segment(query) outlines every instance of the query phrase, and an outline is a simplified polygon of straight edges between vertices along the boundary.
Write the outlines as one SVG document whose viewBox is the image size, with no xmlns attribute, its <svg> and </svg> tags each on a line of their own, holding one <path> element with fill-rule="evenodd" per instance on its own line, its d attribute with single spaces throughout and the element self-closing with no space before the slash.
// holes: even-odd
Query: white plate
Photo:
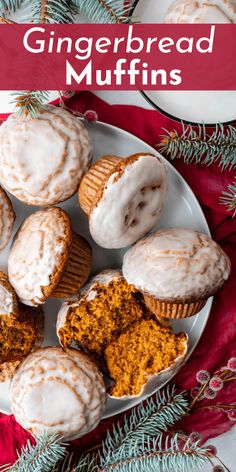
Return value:
<svg viewBox="0 0 236 472">
<path fill-rule="evenodd" d="M 236 119 L 236 91 L 154 91 L 144 91 L 145 98 L 155 107 L 174 118 L 180 119 L 189 122 L 211 124 L 219 122 L 224 123 L 232 121 Z M 134 10 L 133 15 L 139 19 L 143 23 L 163 23 L 168 8 L 173 2 L 173 0 L 139 0 Z M 223 57 L 221 67 L 223 67 Z"/>
<path fill-rule="evenodd" d="M 208 226 L 199 204 L 191 190 L 184 180 L 171 164 L 167 162 L 170 175 L 170 192 L 168 201 L 161 219 L 156 227 L 184 226 L 210 234 Z M 154 152 L 152 147 L 129 133 L 107 124 L 98 123 L 87 125 L 94 145 L 94 159 L 107 154 L 125 156 L 140 152 Z M 78 206 L 77 196 L 60 205 L 72 216 L 74 229 L 86 237 L 93 246 L 93 272 L 96 273 L 106 268 L 114 268 L 121 267 L 124 250 L 110 250 L 102 249 L 94 243 L 89 234 L 87 219 Z M 175 331 L 187 331 L 190 342 L 188 353 L 188 357 L 194 349 L 201 336 L 208 318 L 212 301 L 209 300 L 201 312 L 197 315 L 186 320 L 176 321 L 173 324 Z M 60 301 L 51 299 L 44 304 L 46 319 L 46 332 L 44 345 L 53 345 L 58 344 L 55 330 L 56 316 L 61 304 Z M 109 417 L 126 410 L 140 402 L 143 398 L 129 400 L 119 400 L 109 399 L 104 417 Z M 38 208 L 26 206 L 16 199 L 12 198 L 13 203 L 17 216 L 15 231 L 23 219 Z M 0 384 L 0 411 L 10 414 L 9 395 L 9 382 Z M 147 397 L 153 393 L 173 376 L 169 373 L 162 375 L 157 382 L 150 384 Z M 6 269 L 9 245 L 0 256 L 0 269 Z"/>
</svg>

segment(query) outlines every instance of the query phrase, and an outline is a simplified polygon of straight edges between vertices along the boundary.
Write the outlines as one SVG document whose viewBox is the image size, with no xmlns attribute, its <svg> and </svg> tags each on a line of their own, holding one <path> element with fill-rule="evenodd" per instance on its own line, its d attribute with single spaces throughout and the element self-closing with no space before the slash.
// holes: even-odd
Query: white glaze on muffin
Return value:
<svg viewBox="0 0 236 472">
<path fill-rule="evenodd" d="M 64 440 L 71 440 L 81 437 L 96 427 L 100 420 L 105 409 L 106 393 L 102 375 L 94 362 L 86 355 L 73 349 L 64 350 L 59 347 L 50 347 L 36 351 L 25 359 L 17 371 L 12 381 L 10 390 L 11 408 L 18 423 L 33 434 L 39 436 L 46 432 L 50 435 L 55 434 L 62 436 Z"/>
<path fill-rule="evenodd" d="M 196 1 L 192 0 L 175 0 L 170 6 L 167 12 L 165 20 L 166 23 L 204 23 L 208 24 L 227 23 L 236 23 L 236 4 L 235 0 L 200 0 Z"/>
<path fill-rule="evenodd" d="M 8 263 L 8 267 L 9 279 L 17 294 L 21 302 L 30 305 L 37 305 L 45 302 L 45 288 L 55 285 L 53 282 L 53 276 L 57 273 L 60 275 L 66 262 L 66 256 L 69 250 L 69 236 L 71 232 L 71 224 L 69 216 L 60 208 L 55 207 L 33 213 L 23 223 L 18 232 L 11 248 Z"/>
<path fill-rule="evenodd" d="M 123 264 L 123 274 L 128 283 L 132 284 L 138 289 L 158 299 L 189 300 L 206 298 L 212 295 L 222 286 L 229 276 L 230 272 L 230 260 L 217 243 L 208 236 L 199 232 L 181 228 L 173 228 L 169 229 L 163 229 L 152 234 L 141 240 L 125 253 Z"/>
<path fill-rule="evenodd" d="M 89 136 L 82 122 L 64 109 L 49 105 L 39 110 L 36 118 L 26 117 L 22 118 L 17 113 L 13 113 L 0 127 L 0 181 L 6 189 L 20 200 L 30 205 L 53 205 L 72 196 L 76 191 L 83 175 L 87 170 L 92 158 L 92 148 Z"/>
<path fill-rule="evenodd" d="M 89 217 L 89 226 L 92 237 L 100 246 L 107 248 L 118 248 L 127 246 L 135 242 L 153 228 L 160 216 L 167 198 L 168 182 L 167 170 L 164 161 L 155 156 L 149 155 L 142 156 L 142 153 L 136 160 L 132 161 L 125 166 L 121 175 L 117 172 L 112 173 L 108 180 L 101 199 L 93 209 Z"/>
<path fill-rule="evenodd" d="M 2 251 L 8 243 L 11 237 L 13 229 L 13 227 L 15 219 L 15 214 L 13 209 L 12 204 L 8 196 L 4 190 L 0 187 L 0 251 Z"/>
<path fill-rule="evenodd" d="M 16 294 L 13 288 L 9 282 L 7 275 L 4 272 L 0 271 L 0 316 L 3 315 L 17 315 L 19 310 L 17 298 Z"/>
</svg>

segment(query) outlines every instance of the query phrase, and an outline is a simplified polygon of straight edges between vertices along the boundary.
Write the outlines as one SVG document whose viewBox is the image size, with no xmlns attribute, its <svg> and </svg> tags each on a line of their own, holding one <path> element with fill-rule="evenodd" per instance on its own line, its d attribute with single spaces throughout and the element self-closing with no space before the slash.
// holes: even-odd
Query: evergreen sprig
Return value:
<svg viewBox="0 0 236 472">
<path fill-rule="evenodd" d="M 139 444 L 143 444 L 143 438 L 152 436 L 156 438 L 166 431 L 187 412 L 188 402 L 182 393 L 177 393 L 174 387 L 170 388 L 169 385 L 165 390 L 158 392 L 154 398 L 150 399 L 144 404 L 143 403 L 131 412 L 130 416 L 124 418 L 124 425 L 121 427 L 119 423 L 113 427 L 112 433 L 107 432 L 107 436 L 102 446 L 101 464 L 104 468 L 109 464 L 114 463 L 120 455 L 129 457 L 130 450 L 133 446 L 138 447 Z"/>
<path fill-rule="evenodd" d="M 233 216 L 236 216 L 236 178 L 235 180 L 232 184 L 228 186 L 228 190 L 222 192 L 222 196 L 220 198 L 220 202 L 225 205 L 227 206 L 228 211 L 232 211 L 233 212 Z"/>
<path fill-rule="evenodd" d="M 203 465 L 209 462 L 209 452 L 207 447 L 201 447 L 198 443 L 192 444 L 189 439 L 184 443 L 179 444 L 178 435 L 171 437 L 162 435 L 157 439 L 147 438 L 138 446 L 130 447 L 129 454 L 125 455 L 121 453 L 116 462 L 110 464 L 99 468 L 98 472 L 164 472 L 195 472 L 201 469 Z"/>
<path fill-rule="evenodd" d="M 236 129 L 232 126 L 227 126 L 226 128 L 221 124 L 217 124 L 214 131 L 210 134 L 208 133 L 204 124 L 195 129 L 190 125 L 186 126 L 182 123 L 182 132 L 180 136 L 176 130 L 170 132 L 165 129 L 164 130 L 166 134 L 161 136 L 161 141 L 158 145 L 160 151 L 166 154 L 173 160 L 176 158 L 183 158 L 184 162 L 188 164 L 192 162 L 210 165 L 214 162 L 217 162 L 222 169 L 232 169 L 236 167 Z"/>
<path fill-rule="evenodd" d="M 130 21 L 129 13 L 131 10 L 131 6 L 122 6 L 120 0 L 72 0 L 72 3 L 84 14 L 91 20 L 95 23 L 115 23 L 119 24 L 124 23 L 129 23 Z"/>
<path fill-rule="evenodd" d="M 1 0 L 0 3 L 0 16 L 4 17 L 9 14 L 16 11 L 20 6 L 21 5 L 23 0 Z"/>
<path fill-rule="evenodd" d="M 49 91 L 19 91 L 17 92 L 13 92 L 12 95 L 14 98 L 11 103 L 15 103 L 17 109 L 20 116 L 26 116 L 29 114 L 34 119 L 37 115 L 38 109 L 43 106 L 45 102 L 48 102 L 49 98 Z"/>
<path fill-rule="evenodd" d="M 31 3 L 32 15 L 35 23 L 57 23 L 61 24 L 68 23 L 73 23 L 74 9 L 70 8 L 70 3 L 66 0 L 32 0 Z"/>
<path fill-rule="evenodd" d="M 50 472 L 57 463 L 65 457 L 66 453 L 66 445 L 62 443 L 60 438 L 56 435 L 48 437 L 46 434 L 36 440 L 36 444 L 32 445 L 29 440 L 26 446 L 22 448 L 21 454 L 18 459 L 14 465 L 10 467 L 6 467 L 2 472 Z"/>
</svg>

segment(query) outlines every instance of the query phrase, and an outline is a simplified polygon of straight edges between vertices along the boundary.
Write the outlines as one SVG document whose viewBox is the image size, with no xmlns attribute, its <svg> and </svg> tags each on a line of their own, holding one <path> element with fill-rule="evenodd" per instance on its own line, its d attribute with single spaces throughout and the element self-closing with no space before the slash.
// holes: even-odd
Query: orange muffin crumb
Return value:
<svg viewBox="0 0 236 472">
<path fill-rule="evenodd" d="M 170 328 L 159 326 L 155 320 L 149 319 L 144 319 L 131 326 L 116 339 L 107 346 L 105 350 L 105 357 L 110 375 L 115 382 L 114 386 L 110 389 L 110 394 L 116 397 L 120 397 L 140 394 L 149 377 L 171 367 L 177 358 L 185 354 L 186 349 L 187 337 L 184 333 L 174 334 Z"/>
<path fill-rule="evenodd" d="M 39 336 L 39 326 L 42 337 L 43 323 L 43 315 L 41 310 L 19 304 L 19 315 L 15 316 L 1 315 L 0 318 L 0 364 L 11 361 L 20 360 L 31 352 Z M 1 365 L 0 370 L 1 372 Z"/>
<path fill-rule="evenodd" d="M 77 307 L 71 307 L 68 313 L 66 322 L 63 327 L 59 329 L 59 337 L 63 346 L 69 347 L 73 340 L 80 344 L 96 356 L 101 357 L 107 345 L 130 325 L 143 317 L 143 307 L 136 290 L 122 278 L 112 280 L 108 285 L 96 284 L 93 288 L 93 292 L 97 294 L 92 300 L 85 297 Z"/>
</svg>

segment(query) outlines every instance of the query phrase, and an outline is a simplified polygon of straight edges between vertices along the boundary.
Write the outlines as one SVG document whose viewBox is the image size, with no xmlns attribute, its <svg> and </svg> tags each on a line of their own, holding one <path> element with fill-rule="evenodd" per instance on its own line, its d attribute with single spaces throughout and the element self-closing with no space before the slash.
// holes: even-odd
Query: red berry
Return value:
<svg viewBox="0 0 236 472">
<path fill-rule="evenodd" d="M 198 395 L 199 391 L 199 388 L 197 387 L 193 387 L 195 388 L 191 389 L 190 394 L 192 398 L 194 398 Z"/>
<path fill-rule="evenodd" d="M 230 370 L 234 372 L 236 371 L 236 359 L 235 357 L 231 357 L 233 358 L 229 359 L 227 366 L 229 369 Z"/>
<path fill-rule="evenodd" d="M 196 380 L 201 384 L 203 384 L 209 381 L 210 379 L 210 375 L 208 371 L 204 370 L 200 370 L 197 374 L 196 376 Z"/>
<path fill-rule="evenodd" d="M 191 436 L 189 437 L 191 442 L 194 443 L 195 443 L 201 440 L 202 438 L 202 436 L 197 432 L 193 432 L 189 435 Z"/>
<path fill-rule="evenodd" d="M 215 391 L 210 388 L 206 388 L 204 392 L 204 397 L 208 399 L 214 399 L 216 396 L 216 391 Z"/>
<path fill-rule="evenodd" d="M 224 472 L 225 470 L 222 466 L 218 465 L 216 467 L 215 465 L 212 472 Z"/>
<path fill-rule="evenodd" d="M 231 410 L 230 412 L 229 410 L 228 417 L 231 421 L 236 421 L 236 410 Z"/>
<path fill-rule="evenodd" d="M 84 118 L 89 122 L 93 122 L 98 120 L 98 116 L 96 112 L 92 110 L 87 110 L 84 114 Z"/>
<path fill-rule="evenodd" d="M 218 392 L 216 391 L 220 391 L 223 387 L 224 384 L 223 381 L 220 377 L 216 376 L 214 376 L 210 381 L 209 385 L 212 390 Z"/>
<path fill-rule="evenodd" d="M 208 445 L 207 448 L 208 454 L 215 457 L 217 454 L 217 450 L 215 446 L 213 445 Z"/>
</svg>

